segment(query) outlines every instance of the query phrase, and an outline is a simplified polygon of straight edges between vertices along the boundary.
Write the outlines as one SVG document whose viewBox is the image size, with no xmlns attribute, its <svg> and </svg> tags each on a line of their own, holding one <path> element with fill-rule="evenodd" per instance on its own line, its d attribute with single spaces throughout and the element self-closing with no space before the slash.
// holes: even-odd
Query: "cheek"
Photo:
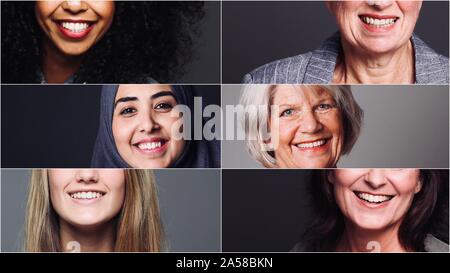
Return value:
<svg viewBox="0 0 450 273">
<path fill-rule="evenodd" d="M 334 183 L 332 183 L 336 186 L 344 188 L 350 188 L 350 187 L 363 173 L 363 171 L 341 169 L 343 170 L 338 170 L 334 171 L 334 173 L 332 179 Z"/>
<path fill-rule="evenodd" d="M 47 19 L 58 7 L 60 5 L 61 1 L 36 1 L 35 7 L 36 15 L 43 19 Z"/>
<path fill-rule="evenodd" d="M 113 170 L 103 170 L 103 179 L 105 182 L 106 186 L 110 189 L 113 194 L 114 198 L 113 202 L 116 204 L 122 204 L 124 199 L 125 194 L 125 190 L 126 184 L 124 171 L 120 169 L 115 169 Z"/>
<path fill-rule="evenodd" d="M 133 125 L 132 121 L 128 121 L 128 122 L 118 119 L 113 119 L 112 128 L 114 140 L 117 144 L 129 143 L 132 137 L 134 131 L 133 130 Z"/>
<path fill-rule="evenodd" d="M 185 140 L 175 140 L 174 143 L 174 154 L 176 158 L 183 152 L 185 144 Z"/>
<path fill-rule="evenodd" d="M 406 16 L 410 16 L 413 18 L 417 19 L 418 16 L 420 12 L 422 4 L 422 1 L 398 1 L 398 4 L 400 9 L 403 13 Z"/>
<path fill-rule="evenodd" d="M 331 5 L 333 5 L 332 12 L 338 23 L 338 24 L 343 25 L 347 20 L 349 18 L 347 14 L 353 12 L 355 9 L 356 11 L 355 4 L 353 4 L 353 1 L 348 1 L 340 2 L 338 1 Z"/>
<path fill-rule="evenodd" d="M 92 9 L 97 14 L 105 20 L 109 21 L 113 19 L 114 14 L 115 10 L 115 5 L 113 1 L 89 1 L 89 4 Z"/>
<path fill-rule="evenodd" d="M 283 144 L 289 144 L 292 140 L 294 138 L 297 126 L 295 126 L 295 122 L 286 120 L 280 119 L 279 126 L 279 135 L 280 143 Z"/>
<path fill-rule="evenodd" d="M 337 114 L 332 114 L 323 116 L 320 121 L 326 129 L 327 130 L 332 133 L 334 137 L 339 137 L 342 135 L 343 131 L 343 125 L 342 123 L 340 114 L 336 113 Z"/>
<path fill-rule="evenodd" d="M 415 194 L 416 188 L 419 182 L 418 183 L 419 179 L 418 176 L 412 175 L 408 176 L 408 177 L 396 180 L 392 179 L 390 180 L 393 182 L 394 186 L 401 196 L 402 195 L 407 196 L 411 195 L 412 196 Z"/>
<path fill-rule="evenodd" d="M 62 201 L 61 198 L 61 194 L 63 191 L 63 187 L 61 187 L 60 183 L 51 183 L 50 186 L 50 199 L 52 204 L 54 208 L 58 210 L 61 206 Z"/>
<path fill-rule="evenodd" d="M 181 118 L 176 117 L 172 117 L 170 113 L 166 113 L 166 114 L 159 116 L 155 121 L 162 127 L 166 134 L 172 138 L 173 135 L 177 132 L 181 132 L 180 127 L 182 124 Z M 186 124 L 186 126 L 191 126 L 188 124 Z M 193 128 L 191 128 L 192 132 Z"/>
</svg>

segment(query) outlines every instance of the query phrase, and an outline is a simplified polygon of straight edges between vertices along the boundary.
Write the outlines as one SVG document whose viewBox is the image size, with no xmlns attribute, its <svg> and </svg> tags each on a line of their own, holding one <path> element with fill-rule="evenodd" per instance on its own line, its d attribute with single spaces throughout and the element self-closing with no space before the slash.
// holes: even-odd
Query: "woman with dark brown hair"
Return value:
<svg viewBox="0 0 450 273">
<path fill-rule="evenodd" d="M 448 170 L 390 169 L 340 169 L 314 172 L 311 181 L 310 187 L 313 198 L 314 221 L 305 233 L 303 242 L 296 245 L 293 251 L 324 251 L 357 252 L 371 251 L 376 252 L 449 252 L 448 239 Z"/>
</svg>

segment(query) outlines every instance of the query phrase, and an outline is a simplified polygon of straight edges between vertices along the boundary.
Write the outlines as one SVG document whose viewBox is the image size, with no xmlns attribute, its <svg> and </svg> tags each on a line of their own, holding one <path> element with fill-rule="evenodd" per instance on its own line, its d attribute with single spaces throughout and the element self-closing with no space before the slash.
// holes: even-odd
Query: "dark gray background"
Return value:
<svg viewBox="0 0 450 273">
<path fill-rule="evenodd" d="M 194 45 L 197 50 L 197 55 L 191 63 L 186 66 L 186 73 L 177 83 L 202 83 L 219 84 L 220 82 L 221 61 L 220 56 L 221 39 L 220 30 L 221 19 L 220 8 L 220 1 L 205 1 L 205 16 L 201 22 L 200 31 L 201 36 Z"/>
<path fill-rule="evenodd" d="M 220 170 L 173 170 L 156 170 L 155 174 L 158 187 L 160 206 L 170 252 L 220 252 Z M 2 169 L 1 174 L 1 252 L 21 251 L 24 215 L 26 204 L 26 197 L 30 174 L 30 170 L 22 169 L 23 170 Z"/>
<path fill-rule="evenodd" d="M 1 127 L 2 131 L 1 140 L 2 148 L 1 157 L 2 168 L 89 167 L 98 127 L 101 85 L 2 85 L 1 92 Z M 196 96 L 201 96 L 204 107 L 209 104 L 220 105 L 220 85 L 195 85 Z"/>
<path fill-rule="evenodd" d="M 224 252 L 235 251 L 287 252 L 291 250 L 300 239 L 311 219 L 309 204 L 309 196 L 307 189 L 310 171 L 304 170 L 223 170 L 222 177 L 222 248 Z"/>
<path fill-rule="evenodd" d="M 342 157 L 337 166 L 347 168 L 364 167 L 395 168 L 399 167 L 420 168 L 449 168 L 449 93 L 448 86 L 416 86 L 412 85 L 396 86 L 372 86 L 358 85 L 352 87 L 354 97 L 365 113 L 362 131 L 356 144 L 350 154 Z M 222 145 L 222 168 L 261 168 L 260 164 L 253 160 L 247 152 L 244 141 L 230 140 L 223 140 Z M 241 85 L 224 85 L 222 95 L 222 105 L 236 105 L 239 101 Z M 227 129 L 223 128 L 224 137 Z M 224 114 L 224 128 L 226 119 Z"/>
<path fill-rule="evenodd" d="M 224 1 L 222 11 L 223 54 L 222 83 L 241 83 L 243 75 L 262 65 L 275 60 L 304 53 L 315 49 L 327 38 L 333 34 L 337 29 L 334 17 L 328 12 L 323 1 Z M 415 33 L 419 35 L 429 46 L 445 56 L 449 56 L 449 1 L 424 1 L 420 17 L 416 25 Z"/>
</svg>

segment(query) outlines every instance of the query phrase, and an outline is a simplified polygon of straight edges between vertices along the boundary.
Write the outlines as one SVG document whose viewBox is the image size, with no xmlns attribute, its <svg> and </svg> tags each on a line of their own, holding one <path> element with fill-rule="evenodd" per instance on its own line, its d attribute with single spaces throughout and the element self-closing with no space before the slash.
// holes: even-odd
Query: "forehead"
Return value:
<svg viewBox="0 0 450 273">
<path fill-rule="evenodd" d="M 168 91 L 173 93 L 173 91 L 170 85 L 156 84 L 135 84 L 137 85 L 131 84 L 126 84 L 124 85 L 120 85 L 117 92 L 116 96 L 116 100 L 123 97 L 127 97 L 148 98 L 154 94 L 155 94 L 162 91 Z"/>
<path fill-rule="evenodd" d="M 328 99 L 333 99 L 333 97 L 330 92 L 330 91 L 320 86 L 309 86 L 305 85 L 301 86 L 285 85 L 280 85 L 273 89 L 272 98 L 272 103 L 275 104 L 301 102 L 311 102 Z"/>
</svg>

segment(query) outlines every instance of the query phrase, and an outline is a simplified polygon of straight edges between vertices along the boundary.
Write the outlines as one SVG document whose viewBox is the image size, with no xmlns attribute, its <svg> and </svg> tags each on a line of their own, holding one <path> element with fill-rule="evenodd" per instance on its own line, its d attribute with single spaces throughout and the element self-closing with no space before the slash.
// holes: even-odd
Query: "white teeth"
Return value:
<svg viewBox="0 0 450 273">
<path fill-rule="evenodd" d="M 99 192 L 78 192 L 70 194 L 71 198 L 78 199 L 92 199 L 99 198 L 103 196 L 103 194 Z"/>
<path fill-rule="evenodd" d="M 138 148 L 144 150 L 150 150 L 155 149 L 161 147 L 161 142 L 145 142 L 147 143 L 142 143 L 138 145 Z"/>
<path fill-rule="evenodd" d="M 368 24 L 372 25 L 376 27 L 387 27 L 395 23 L 396 19 L 392 18 L 388 19 L 375 19 L 370 17 L 364 16 L 363 18 L 362 16 L 362 21 Z"/>
<path fill-rule="evenodd" d="M 374 195 L 366 193 L 357 193 L 357 196 L 365 201 L 372 203 L 381 203 L 389 200 L 392 199 L 392 196 L 382 195 Z"/>
<path fill-rule="evenodd" d="M 64 28 L 76 33 L 85 31 L 89 26 L 89 24 L 87 23 L 78 23 L 66 22 L 62 22 L 61 24 Z"/>
<path fill-rule="evenodd" d="M 297 144 L 297 147 L 302 148 L 312 148 L 321 146 L 325 144 L 326 140 L 318 140 L 318 141 L 306 143 L 303 143 Z"/>
</svg>

